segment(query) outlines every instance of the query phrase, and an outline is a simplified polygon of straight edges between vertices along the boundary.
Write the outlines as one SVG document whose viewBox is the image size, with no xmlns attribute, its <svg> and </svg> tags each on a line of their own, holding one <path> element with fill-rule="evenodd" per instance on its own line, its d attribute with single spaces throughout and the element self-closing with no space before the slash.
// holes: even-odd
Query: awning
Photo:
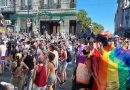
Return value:
<svg viewBox="0 0 130 90">
<path fill-rule="evenodd" d="M 13 14 L 15 15 L 10 15 L 10 19 L 14 19 L 21 18 L 33 18 L 34 16 L 34 14 L 28 14 L 30 15 L 26 14 Z"/>
<path fill-rule="evenodd" d="M 76 16 L 76 13 L 40 13 L 39 16 L 41 17 L 42 16 L 46 16 L 44 15 L 51 17 L 49 18 L 58 17 L 73 16 Z M 36 18 L 36 13 L 34 14 L 28 14 L 30 15 L 26 14 L 18 14 L 10 15 L 10 19 L 24 18 Z"/>
</svg>

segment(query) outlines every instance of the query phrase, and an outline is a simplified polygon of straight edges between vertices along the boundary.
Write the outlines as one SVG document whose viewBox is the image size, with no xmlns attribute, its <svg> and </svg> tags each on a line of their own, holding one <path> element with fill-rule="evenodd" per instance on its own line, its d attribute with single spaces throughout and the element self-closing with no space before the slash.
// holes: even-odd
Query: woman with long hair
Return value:
<svg viewBox="0 0 130 90">
<path fill-rule="evenodd" d="M 49 63 L 47 69 L 47 80 L 48 90 L 53 90 L 53 88 L 52 88 L 54 84 L 56 79 L 55 68 L 54 60 L 55 58 L 55 54 L 54 54 L 50 52 L 48 55 Z"/>
<path fill-rule="evenodd" d="M 65 46 L 64 45 L 61 51 L 61 59 L 62 63 L 61 70 L 62 82 L 61 81 L 60 86 L 62 86 L 66 81 L 66 69 L 68 65 L 67 58 L 67 47 Z"/>
</svg>

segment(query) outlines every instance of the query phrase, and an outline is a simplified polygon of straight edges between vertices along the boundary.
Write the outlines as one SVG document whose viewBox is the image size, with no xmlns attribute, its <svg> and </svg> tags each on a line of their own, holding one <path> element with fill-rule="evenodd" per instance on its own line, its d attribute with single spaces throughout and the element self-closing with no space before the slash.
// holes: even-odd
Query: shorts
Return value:
<svg viewBox="0 0 130 90">
<path fill-rule="evenodd" d="M 1 56 L 1 60 L 4 61 L 5 60 L 5 56 Z"/>
<path fill-rule="evenodd" d="M 35 84 L 33 84 L 33 90 L 46 90 L 47 88 L 47 86 L 39 87 Z"/>
<path fill-rule="evenodd" d="M 5 61 L 5 56 L 1 56 L 0 59 L 0 65 L 4 63 Z"/>
<path fill-rule="evenodd" d="M 68 65 L 68 63 L 65 59 L 62 63 L 62 68 L 65 68 L 66 69 Z"/>
<path fill-rule="evenodd" d="M 78 83 L 76 85 L 78 90 L 83 88 L 87 88 L 88 86 L 88 84 L 84 84 Z"/>
<path fill-rule="evenodd" d="M 55 83 L 56 77 L 55 75 L 51 75 L 48 79 L 47 81 L 47 85 L 50 86 L 54 84 Z"/>
</svg>

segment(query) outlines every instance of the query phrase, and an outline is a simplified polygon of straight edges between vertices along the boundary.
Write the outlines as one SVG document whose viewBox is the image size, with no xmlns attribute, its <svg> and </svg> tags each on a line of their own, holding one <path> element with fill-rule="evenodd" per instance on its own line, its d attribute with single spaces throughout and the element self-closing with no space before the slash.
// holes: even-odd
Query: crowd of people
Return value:
<svg viewBox="0 0 130 90">
<path fill-rule="evenodd" d="M 107 49 L 108 46 L 112 47 L 113 46 L 117 46 L 119 43 L 125 49 L 130 49 L 130 41 L 127 39 L 117 37 L 113 37 L 109 38 L 100 34 L 95 37 L 87 38 L 82 38 L 84 37 L 77 38 L 74 36 L 69 35 L 65 34 L 49 35 L 44 35 L 34 36 L 28 35 L 24 33 L 8 33 L 4 34 L 1 34 L 0 37 L 0 58 L 1 56 L 0 65 L 0 74 L 4 73 L 6 66 L 7 68 L 8 66 L 11 71 L 11 81 L 10 83 L 18 87 L 18 90 L 23 90 L 27 88 L 26 90 L 56 90 L 57 83 L 59 80 L 59 87 L 63 86 L 67 79 L 67 67 L 72 61 L 76 61 L 73 74 L 71 78 L 72 80 L 72 86 L 71 90 L 91 90 L 93 87 L 94 79 L 92 63 L 94 55 L 94 51 L 95 47 L 99 52 L 102 52 L 101 49 L 103 47 Z M 58 76 L 60 73 L 61 77 Z"/>
<path fill-rule="evenodd" d="M 8 68 L 11 70 L 11 81 L 10 83 L 19 88 L 17 89 L 20 90 L 24 90 L 24 88 L 27 88 L 27 90 L 52 90 L 56 90 L 57 80 L 59 80 L 59 87 L 63 87 L 62 86 L 66 81 L 66 69 L 68 65 L 69 62 L 71 62 L 69 58 L 68 60 L 68 57 L 71 53 L 72 56 L 72 43 L 74 39 L 73 37 L 73 40 L 70 40 L 71 37 L 65 34 L 61 35 L 41 35 L 37 36 L 31 35 L 29 36 L 25 33 L 8 33 L 4 34 L 1 34 L 0 50 L 1 53 L 0 54 L 1 58 L 0 63 L 0 74 L 4 73 L 5 70 L 3 69 Z M 60 77 L 58 77 L 57 73 L 58 73 L 62 76 Z"/>
</svg>

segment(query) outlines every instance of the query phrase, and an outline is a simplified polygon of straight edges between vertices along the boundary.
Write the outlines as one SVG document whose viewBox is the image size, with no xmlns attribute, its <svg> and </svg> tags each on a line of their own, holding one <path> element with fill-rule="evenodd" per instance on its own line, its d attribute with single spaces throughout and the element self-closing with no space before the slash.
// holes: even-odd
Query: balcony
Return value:
<svg viewBox="0 0 130 90">
<path fill-rule="evenodd" d="M 45 4 L 44 5 L 40 5 L 40 9 L 60 9 L 61 8 L 61 4 L 55 4 L 51 5 Z"/>
<path fill-rule="evenodd" d="M 23 5 L 25 6 L 21 6 L 21 10 L 32 10 L 32 5 L 26 6 L 28 5 Z"/>
<path fill-rule="evenodd" d="M 3 12 L 15 12 L 15 8 L 13 7 L 5 6 L 7 7 L 0 7 L 0 11 Z"/>
<path fill-rule="evenodd" d="M 40 12 L 44 12 L 55 13 L 76 13 L 76 9 L 73 8 L 69 9 L 63 9 L 59 8 L 61 9 L 40 9 Z"/>
</svg>

